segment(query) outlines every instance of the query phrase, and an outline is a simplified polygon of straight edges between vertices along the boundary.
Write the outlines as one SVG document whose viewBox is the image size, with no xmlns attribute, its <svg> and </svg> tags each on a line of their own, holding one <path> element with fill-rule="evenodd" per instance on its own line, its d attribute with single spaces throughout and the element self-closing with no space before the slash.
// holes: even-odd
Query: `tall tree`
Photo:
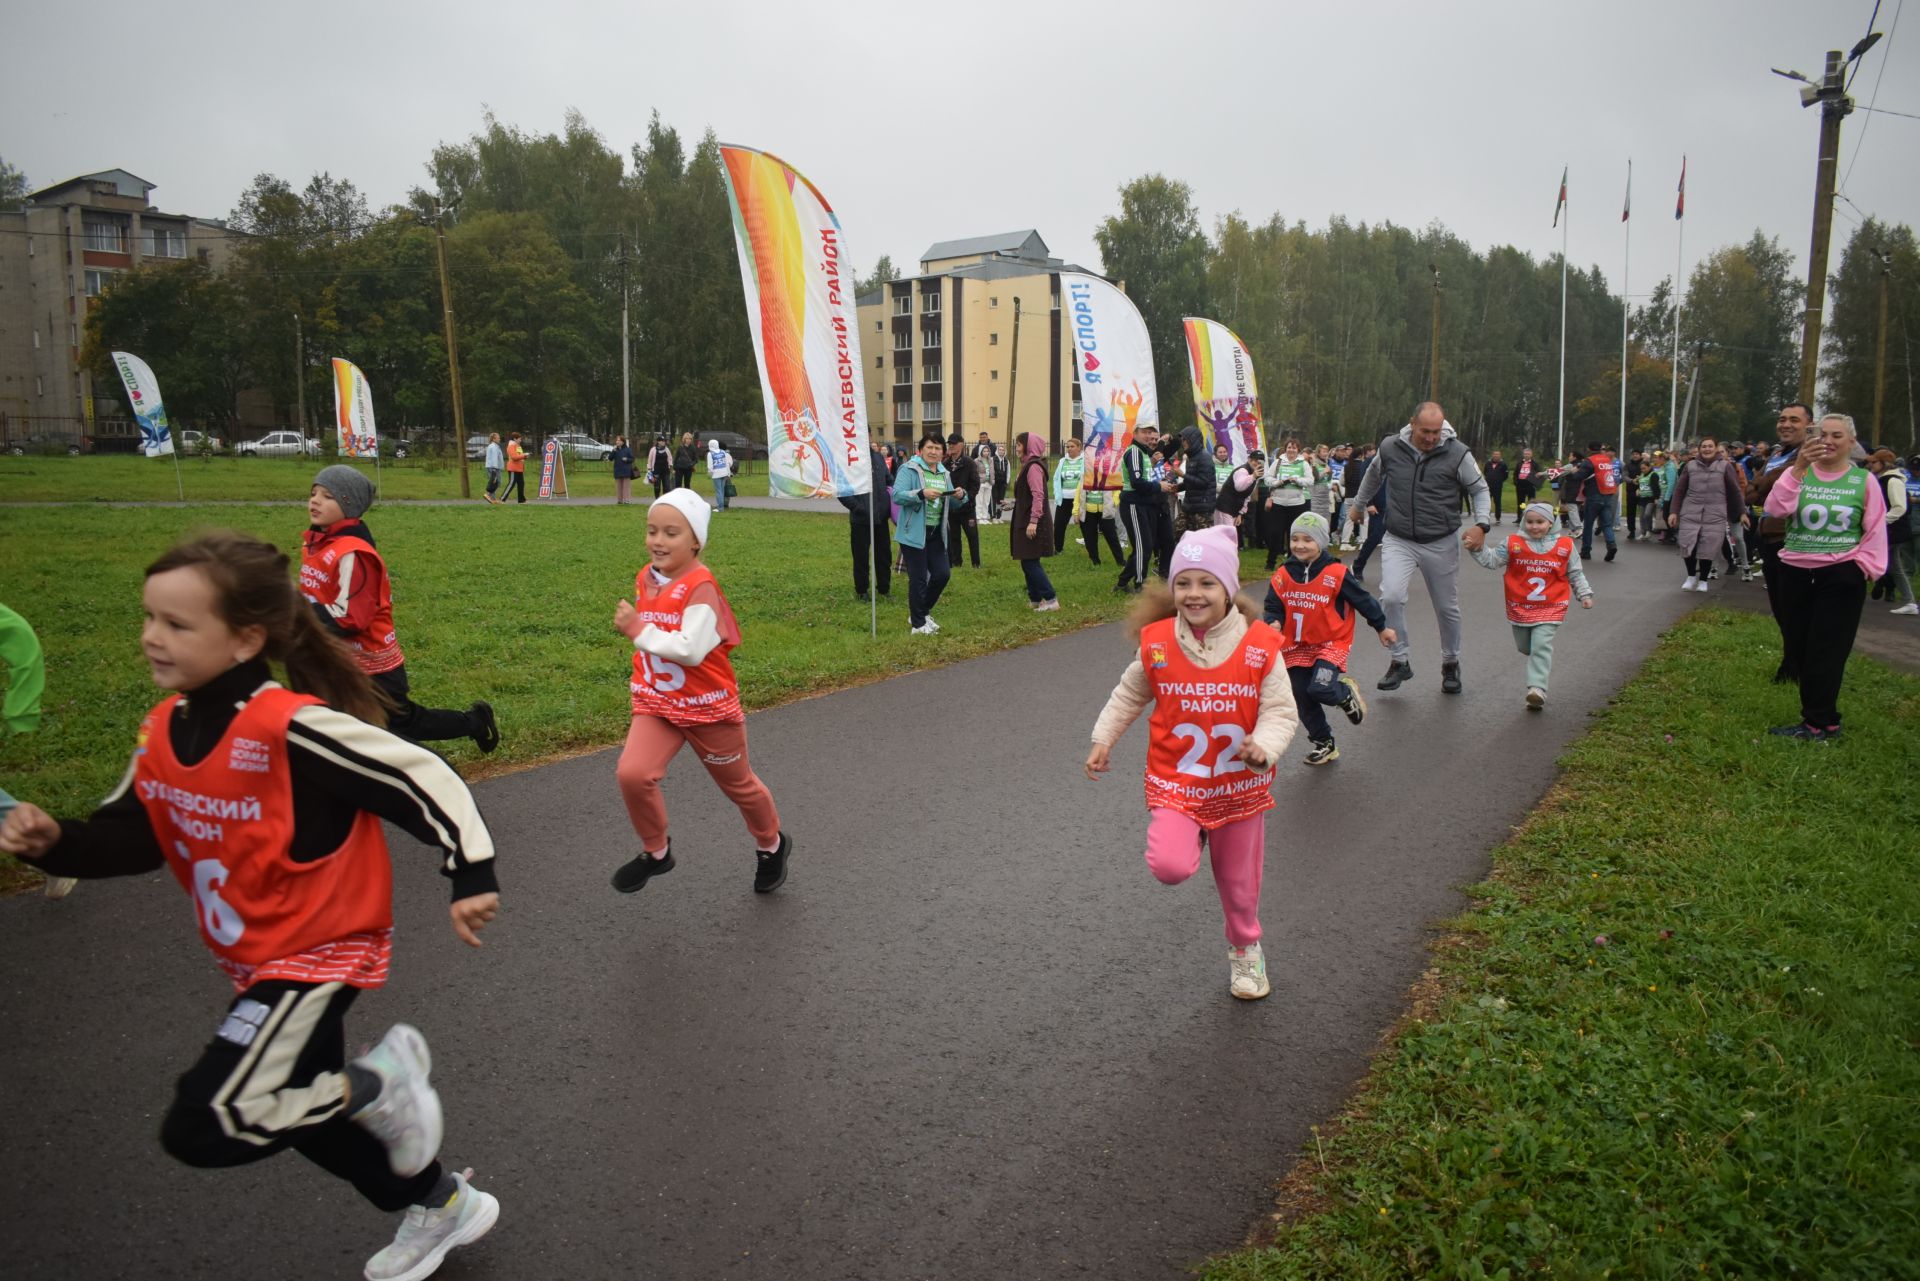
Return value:
<svg viewBox="0 0 1920 1281">
<path fill-rule="evenodd" d="M 860 295 L 865 294 L 877 289 L 883 284 L 900 279 L 901 272 L 892 263 L 890 255 L 882 254 L 869 275 L 856 278 L 855 294 Z"/>
<path fill-rule="evenodd" d="M 18 210 L 23 205 L 30 188 L 27 176 L 21 171 L 0 157 L 0 211 Z"/>
<path fill-rule="evenodd" d="M 1830 282 L 1830 316 L 1823 333 L 1825 404 L 1854 416 L 1863 441 L 1871 436 L 1875 372 L 1880 340 L 1880 294 L 1884 279 L 1888 296 L 1882 419 L 1879 443 L 1901 450 L 1920 452 L 1920 431 L 1916 431 L 1915 391 L 1920 385 L 1920 279 L 1920 253 L 1913 228 L 1870 218 L 1851 235 Z"/>
<path fill-rule="evenodd" d="M 1189 419 L 1190 383 L 1182 320 L 1188 314 L 1206 315 L 1208 248 L 1187 184 L 1156 174 L 1140 177 L 1120 188 L 1120 215 L 1105 219 L 1095 231 L 1105 275 L 1123 283 L 1146 323 L 1153 349 L 1156 383 L 1163 422 L 1185 426 Z"/>
</svg>

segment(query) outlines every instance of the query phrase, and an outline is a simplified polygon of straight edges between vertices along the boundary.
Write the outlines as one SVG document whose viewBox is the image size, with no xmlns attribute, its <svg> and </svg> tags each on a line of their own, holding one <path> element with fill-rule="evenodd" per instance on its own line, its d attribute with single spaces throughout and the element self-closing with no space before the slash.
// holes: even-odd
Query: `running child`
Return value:
<svg viewBox="0 0 1920 1281">
<path fill-rule="evenodd" d="M 772 795 L 750 766 L 738 683 L 727 655 L 741 640 L 737 623 L 711 570 L 700 559 L 708 538 L 711 509 L 693 490 L 677 488 L 654 501 L 648 511 L 646 543 L 650 563 L 636 575 L 634 601 L 617 604 L 613 626 L 633 644 L 632 717 L 628 738 L 617 767 L 617 782 L 643 850 L 613 874 L 613 888 L 631 894 L 675 866 L 661 785 L 669 764 L 683 743 L 691 744 L 720 790 L 739 808 L 756 849 L 755 893 L 770 893 L 785 883 L 792 842 L 782 830 Z"/>
<path fill-rule="evenodd" d="M 412 701 L 404 657 L 393 626 L 391 585 L 384 562 L 362 517 L 374 499 L 371 484 L 361 471 L 338 463 L 320 470 L 309 493 L 308 513 L 311 527 L 305 535 L 300 576 L 301 589 L 322 625 L 345 641 L 358 663 L 389 702 L 388 729 L 416 743 L 468 738 L 485 754 L 498 747 L 501 737 L 490 703 L 475 700 L 466 711 L 424 708 Z"/>
<path fill-rule="evenodd" d="M 1232 997 L 1253 1001 L 1269 994 L 1258 916 L 1267 810 L 1271 808 L 1274 766 L 1298 727 L 1291 689 L 1279 661 L 1281 638 L 1240 600 L 1237 534 L 1230 526 L 1215 526 L 1184 535 L 1173 551 L 1174 580 L 1147 583 L 1130 623 L 1139 648 L 1097 719 L 1085 768 L 1091 780 L 1108 771 L 1112 747 L 1141 712 L 1151 709 L 1144 789 L 1149 816 L 1145 857 L 1150 870 L 1163 884 L 1179 884 L 1197 872 L 1202 849 L 1208 852 L 1225 919 Z"/>
<path fill-rule="evenodd" d="M 1345 670 L 1354 635 L 1356 611 L 1375 629 L 1383 646 L 1392 647 L 1397 634 L 1386 625 L 1384 609 L 1330 552 L 1331 530 L 1325 517 L 1309 512 L 1296 518 L 1289 533 L 1289 557 L 1270 580 L 1264 607 L 1264 622 L 1278 630 L 1285 646 L 1283 657 L 1301 721 L 1309 736 L 1310 748 L 1305 763 L 1318 767 L 1340 758 L 1324 707 L 1337 706 L 1355 726 L 1363 721 L 1367 708 L 1357 686 Z"/>
<path fill-rule="evenodd" d="M 359 993 L 387 982 L 392 940 L 392 872 L 382 819 L 445 851 L 454 932 L 470 946 L 499 910 L 491 837 L 463 782 L 439 757 L 378 727 L 383 708 L 365 673 L 317 623 L 292 586 L 287 556 L 248 535 L 218 531 L 175 546 L 146 569 L 141 644 L 156 684 L 172 691 L 141 722 L 129 769 L 116 791 L 87 820 L 57 820 L 23 802 L 0 825 L 0 850 L 34 861 L 48 874 L 88 878 L 150 874 L 165 865 L 190 896 L 203 940 L 237 992 L 201 1057 L 179 1078 L 159 1136 L 165 1150 L 190 1167 L 242 1166 L 290 1148 L 352 1186 L 382 1211 L 406 1212 L 395 1239 L 365 1265 L 369 1281 L 417 1281 L 435 1271 L 449 1250 L 484 1236 L 498 1215 L 497 1199 L 436 1162 L 444 1127 L 427 1044 L 417 1029 L 397 1023 L 369 1053 L 347 1060 L 345 1015 Z M 274 681 L 269 659 L 285 665 L 288 688 Z"/>
<path fill-rule="evenodd" d="M 1508 536 L 1504 543 L 1489 543 L 1470 555 L 1488 569 L 1503 570 L 1507 617 L 1511 623 L 1517 650 L 1528 657 L 1526 704 L 1530 712 L 1543 710 L 1549 681 L 1553 640 L 1567 613 L 1569 600 L 1577 595 L 1583 610 L 1593 607 L 1594 598 L 1571 534 L 1555 531 L 1553 506 L 1535 501 L 1522 512 L 1520 531 Z"/>
</svg>

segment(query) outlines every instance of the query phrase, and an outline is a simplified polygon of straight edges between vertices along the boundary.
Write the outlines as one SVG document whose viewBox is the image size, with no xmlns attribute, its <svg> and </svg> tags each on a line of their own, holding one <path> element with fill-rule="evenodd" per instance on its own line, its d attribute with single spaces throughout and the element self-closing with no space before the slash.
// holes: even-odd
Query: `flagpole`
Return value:
<svg viewBox="0 0 1920 1281">
<path fill-rule="evenodd" d="M 1628 344 L 1630 309 L 1630 299 L 1628 275 L 1630 270 L 1630 231 L 1631 159 L 1629 167 L 1626 202 L 1623 208 L 1623 250 L 1622 301 L 1623 310 L 1622 331 L 1619 443 L 1619 458 L 1623 460 L 1627 457 L 1627 416 Z"/>
<path fill-rule="evenodd" d="M 1565 461 L 1565 385 L 1567 326 L 1567 251 L 1570 222 L 1570 204 L 1566 211 L 1568 222 L 1563 228 L 1561 326 L 1558 422 L 1558 443 L 1556 451 L 1556 461 Z"/>
<path fill-rule="evenodd" d="M 178 447 L 178 435 L 169 426 L 169 438 L 170 452 L 173 456 L 176 470 L 176 480 L 180 501 L 184 502 L 184 485 L 180 462 L 180 451 Z"/>
<path fill-rule="evenodd" d="M 1684 230 L 1684 207 L 1682 203 L 1677 206 L 1676 221 L 1680 224 L 1677 230 L 1676 266 L 1673 294 L 1674 316 L 1672 344 L 1669 435 L 1669 454 L 1677 448 L 1679 437 L 1677 388 L 1678 384 L 1678 354 L 1682 301 L 1682 277 Z M 1681 179 L 1681 199 L 1683 203 L 1684 193 L 1685 157 Z"/>
</svg>

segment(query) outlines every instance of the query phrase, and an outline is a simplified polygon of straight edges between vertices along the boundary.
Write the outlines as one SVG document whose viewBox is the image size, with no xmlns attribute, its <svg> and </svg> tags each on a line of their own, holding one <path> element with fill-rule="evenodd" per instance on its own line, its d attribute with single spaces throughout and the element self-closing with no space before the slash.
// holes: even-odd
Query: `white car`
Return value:
<svg viewBox="0 0 1920 1281">
<path fill-rule="evenodd" d="M 558 442 L 561 449 L 570 456 L 591 461 L 603 461 L 609 458 L 613 452 L 613 446 L 597 441 L 582 433 L 560 433 L 548 438 Z"/>
<path fill-rule="evenodd" d="M 303 438 L 299 433 L 291 431 L 276 431 L 256 440 L 235 443 L 233 453 L 238 456 L 274 456 L 295 457 L 303 455 L 317 457 L 321 452 L 319 442 L 311 438 Z"/>
<path fill-rule="evenodd" d="M 211 436 L 194 429 L 180 429 L 177 434 L 177 445 L 180 450 L 188 454 L 217 453 L 222 451 L 223 443 L 217 436 Z"/>
</svg>

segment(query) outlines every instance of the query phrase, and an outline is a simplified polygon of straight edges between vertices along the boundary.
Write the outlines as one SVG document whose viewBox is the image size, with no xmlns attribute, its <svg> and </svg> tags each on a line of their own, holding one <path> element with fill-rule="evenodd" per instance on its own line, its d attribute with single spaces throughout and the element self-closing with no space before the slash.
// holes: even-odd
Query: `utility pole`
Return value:
<svg viewBox="0 0 1920 1281">
<path fill-rule="evenodd" d="M 1008 422 L 1005 428 L 1005 441 L 1011 442 L 1014 430 L 1013 424 L 1019 349 L 1018 343 L 1022 311 L 1020 298 L 1016 292 L 1013 301 L 1012 345 L 1008 391 Z M 1020 460 L 1009 459 L 1009 473 L 1016 468 Z"/>
<path fill-rule="evenodd" d="M 299 314 L 297 310 L 293 314 L 296 334 L 295 355 L 295 371 L 298 412 L 296 429 L 304 440 L 306 427 L 306 422 L 304 406 L 304 376 L 305 366 L 302 322 Z"/>
<path fill-rule="evenodd" d="M 1876 447 L 1883 445 L 1882 420 L 1888 321 L 1889 287 L 1891 268 L 1891 254 L 1883 248 L 1871 250 L 1881 261 L 1879 292 L 1879 324 L 1877 340 L 1872 424 L 1872 438 Z"/>
<path fill-rule="evenodd" d="M 627 238 L 622 232 L 620 248 L 621 312 L 622 434 L 631 449 L 630 402 L 629 377 L 630 373 L 628 260 Z"/>
<path fill-rule="evenodd" d="M 1814 204 L 1799 394 L 1801 401 L 1812 404 L 1816 387 L 1841 121 L 1854 109 L 1854 101 L 1846 91 L 1846 70 L 1881 38 L 1881 33 L 1869 32 L 1844 56 L 1840 50 L 1827 51 L 1824 73 L 1818 82 L 1798 72 L 1773 69 L 1776 74 L 1802 82 L 1801 101 L 1803 108 L 1818 103 L 1821 109 Z"/>
<path fill-rule="evenodd" d="M 1439 333 L 1441 291 L 1440 274 L 1436 264 L 1429 262 L 1429 268 L 1432 278 L 1430 379 L 1428 400 L 1438 402 Z"/>
<path fill-rule="evenodd" d="M 459 460 L 461 498 L 470 498 L 471 494 L 461 385 L 445 247 L 444 224 L 440 203 L 436 198 L 434 205 L 437 260 L 443 304 L 444 332 L 448 358 L 456 453 Z"/>
</svg>

